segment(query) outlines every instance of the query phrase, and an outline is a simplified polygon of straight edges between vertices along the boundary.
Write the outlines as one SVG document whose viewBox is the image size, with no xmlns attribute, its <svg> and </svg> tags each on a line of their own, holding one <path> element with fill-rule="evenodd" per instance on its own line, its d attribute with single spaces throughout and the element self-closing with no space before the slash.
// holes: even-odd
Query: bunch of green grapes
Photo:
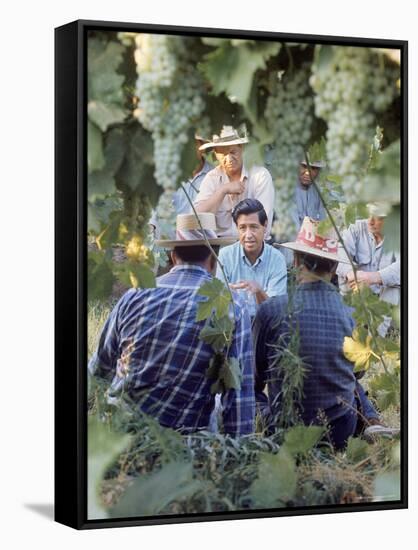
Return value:
<svg viewBox="0 0 418 550">
<path fill-rule="evenodd" d="M 326 65 L 315 62 L 312 66 L 311 86 L 315 92 L 315 114 L 326 121 L 328 127 L 326 136 L 327 142 L 327 157 L 330 171 L 342 176 L 342 185 L 347 201 L 357 201 L 361 193 L 363 177 L 368 163 L 369 148 L 374 136 L 379 114 L 389 106 L 398 92 L 396 82 L 399 77 L 399 71 L 389 66 L 380 53 L 369 48 L 332 46 L 332 56 Z"/>
<path fill-rule="evenodd" d="M 272 175 L 276 190 L 275 207 L 276 221 L 273 227 L 273 232 L 278 240 L 286 240 L 295 236 L 296 228 L 291 218 L 290 212 L 294 202 L 294 190 L 297 178 L 299 164 L 303 157 L 306 146 L 310 139 L 313 119 L 313 97 L 309 82 L 310 74 L 308 66 L 304 65 L 300 68 L 285 72 L 283 76 L 277 79 L 275 90 L 268 98 L 265 111 L 266 122 L 274 137 L 274 141 L 267 152 L 266 163 Z"/>
<path fill-rule="evenodd" d="M 197 61 L 194 50 L 190 46 L 189 39 L 172 36 L 140 34 L 136 38 L 136 48 L 135 57 L 138 75 L 137 85 L 138 107 L 135 112 L 138 119 L 145 128 L 151 132 L 154 146 L 155 179 L 164 189 L 157 206 L 157 215 L 165 234 L 174 225 L 175 213 L 171 203 L 173 194 L 181 177 L 181 161 L 182 149 L 188 138 L 190 128 L 199 126 L 205 105 L 203 80 L 196 69 Z"/>
</svg>

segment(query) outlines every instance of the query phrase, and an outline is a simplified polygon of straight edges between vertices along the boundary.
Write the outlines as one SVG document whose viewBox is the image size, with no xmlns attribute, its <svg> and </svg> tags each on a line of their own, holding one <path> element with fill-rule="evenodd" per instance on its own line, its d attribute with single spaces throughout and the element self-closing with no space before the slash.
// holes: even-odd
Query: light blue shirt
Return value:
<svg viewBox="0 0 418 550">
<path fill-rule="evenodd" d="M 262 253 L 252 265 L 247 258 L 241 244 L 238 242 L 220 249 L 219 255 L 219 259 L 223 266 L 229 283 L 237 283 L 244 280 L 249 280 L 256 281 L 269 297 L 286 294 L 287 292 L 287 272 L 285 260 L 281 252 L 270 245 L 265 243 Z M 247 294 L 246 299 L 249 309 L 251 317 L 255 316 L 257 306 L 255 296 L 246 291 L 241 291 Z M 218 264 L 216 277 L 224 282 L 222 271 Z"/>
<path fill-rule="evenodd" d="M 193 202 L 199 192 L 201 184 L 207 173 L 213 169 L 213 165 L 205 160 L 203 167 L 196 175 L 185 183 L 183 183 L 184 187 L 192 202 Z M 184 191 L 181 187 L 173 194 L 173 206 L 176 214 L 185 214 L 192 213 L 193 211 Z"/>
</svg>

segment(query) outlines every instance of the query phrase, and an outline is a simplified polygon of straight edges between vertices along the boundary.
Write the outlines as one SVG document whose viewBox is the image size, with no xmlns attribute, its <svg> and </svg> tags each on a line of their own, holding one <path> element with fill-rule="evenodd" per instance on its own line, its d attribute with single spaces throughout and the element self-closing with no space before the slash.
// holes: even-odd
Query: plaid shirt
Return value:
<svg viewBox="0 0 418 550">
<path fill-rule="evenodd" d="M 114 402 L 126 394 L 139 406 L 142 411 L 155 417 L 162 425 L 187 432 L 208 428 L 210 415 L 214 406 L 214 396 L 209 392 L 212 381 L 205 376 L 213 352 L 212 348 L 198 337 L 205 321 L 195 322 L 198 303 L 206 299 L 196 293 L 203 284 L 211 279 L 209 273 L 198 265 L 183 265 L 173 267 L 170 272 L 158 279 L 157 288 L 150 289 L 130 290 L 121 298 L 105 323 L 100 339 L 98 349 L 89 362 L 90 374 L 107 379 L 110 383 L 109 398 Z M 240 391 L 228 390 L 223 397 L 223 417 L 225 433 L 236 436 L 253 432 L 254 414 L 254 371 L 250 319 L 247 309 L 238 301 L 234 304 L 236 324 L 230 356 L 239 358 L 243 377 Z"/>
<path fill-rule="evenodd" d="M 354 402 L 354 393 L 356 382 L 353 370 L 353 364 L 343 356 L 343 342 L 345 336 L 351 336 L 354 325 L 350 309 L 344 303 L 336 288 L 320 280 L 319 282 L 301 284 L 296 289 L 293 306 L 294 316 L 294 325 L 289 329 L 288 306 L 288 296 L 273 297 L 259 306 L 254 325 L 256 348 L 256 395 L 263 402 L 262 390 L 267 382 L 270 403 L 280 390 L 280 381 L 268 381 L 272 377 L 271 368 L 274 351 L 271 346 L 281 337 L 288 342 L 288 333 L 299 327 L 299 355 L 304 361 L 308 370 L 304 380 L 302 407 L 302 418 L 305 423 L 315 422 L 319 410 L 324 411 L 329 421 L 334 420 L 347 412 L 347 407 L 338 403 L 340 399 L 350 407 Z"/>
</svg>

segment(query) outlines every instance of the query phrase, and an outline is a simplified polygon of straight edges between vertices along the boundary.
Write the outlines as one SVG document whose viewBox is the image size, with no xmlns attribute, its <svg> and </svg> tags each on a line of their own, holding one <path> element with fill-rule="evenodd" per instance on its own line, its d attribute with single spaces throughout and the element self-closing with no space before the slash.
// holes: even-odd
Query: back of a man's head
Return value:
<svg viewBox="0 0 418 550">
<path fill-rule="evenodd" d="M 213 271 L 216 265 L 216 260 L 211 251 L 206 245 L 201 245 L 197 246 L 190 246 L 176 247 L 172 250 L 176 259 L 175 263 L 180 264 L 184 263 L 191 264 L 200 265 L 206 268 L 209 272 Z M 219 246 L 211 246 L 217 256 L 219 252 Z"/>
<path fill-rule="evenodd" d="M 335 271 L 339 262 L 314 255 L 301 253 L 302 252 L 295 252 L 294 254 L 296 267 L 304 266 L 310 273 L 320 276 L 327 275 L 332 275 Z"/>
</svg>

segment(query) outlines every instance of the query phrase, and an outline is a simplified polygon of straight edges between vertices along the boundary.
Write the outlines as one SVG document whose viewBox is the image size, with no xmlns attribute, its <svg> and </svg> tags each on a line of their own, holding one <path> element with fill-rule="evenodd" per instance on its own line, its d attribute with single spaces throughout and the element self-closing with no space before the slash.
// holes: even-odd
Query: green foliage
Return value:
<svg viewBox="0 0 418 550">
<path fill-rule="evenodd" d="M 370 389 L 377 402 L 378 407 L 382 412 L 392 406 L 398 406 L 400 402 L 400 369 L 395 367 L 387 372 L 384 372 L 372 379 L 369 384 Z"/>
<path fill-rule="evenodd" d="M 215 379 L 210 390 L 212 394 L 220 393 L 224 393 L 230 389 L 241 390 L 242 373 L 239 359 L 232 357 L 226 357 L 225 354 L 216 353 L 211 359 L 209 365 L 206 375 L 209 379 Z"/>
<path fill-rule="evenodd" d="M 257 508 L 276 508 L 285 506 L 288 501 L 291 500 L 295 493 L 297 484 L 297 474 L 294 460 L 289 452 L 282 447 L 277 454 L 264 453 L 260 453 L 257 478 L 251 486 L 250 493 Z"/>
<path fill-rule="evenodd" d="M 211 345 L 216 352 L 222 351 L 227 343 L 229 342 L 230 336 L 234 326 L 233 321 L 227 316 L 219 318 L 214 317 L 204 326 L 200 333 L 200 338 L 208 344 Z"/>
<path fill-rule="evenodd" d="M 88 295 L 90 300 L 94 300 L 102 298 L 104 296 L 108 296 L 111 292 L 115 278 L 104 252 L 97 251 L 93 252 L 90 252 L 88 256 Z"/>
<path fill-rule="evenodd" d="M 187 462 L 172 462 L 166 464 L 158 471 L 149 475 L 136 478 L 126 491 L 121 499 L 115 507 L 110 510 L 110 516 L 114 518 L 156 515 L 162 512 L 168 505 L 174 501 L 180 501 L 184 499 L 190 499 L 198 492 L 204 491 L 206 485 L 200 481 L 193 479 L 193 467 L 191 463 Z"/>
<path fill-rule="evenodd" d="M 219 319 L 226 316 L 228 313 L 229 306 L 231 302 L 231 297 L 229 291 L 219 279 L 213 278 L 212 280 L 204 284 L 199 290 L 198 294 L 207 298 L 207 300 L 199 303 L 197 311 L 196 320 L 199 321 L 207 319 L 211 316 L 213 311 L 216 318 Z"/>
<path fill-rule="evenodd" d="M 265 68 L 267 59 L 274 55 L 278 54 L 281 44 L 264 42 L 254 43 L 240 40 L 232 42 L 223 40 L 216 50 L 207 54 L 199 67 L 202 72 L 212 85 L 213 93 L 218 94 L 224 92 L 227 96 L 232 97 L 244 107 L 249 104 L 255 72 L 259 69 Z"/>
<path fill-rule="evenodd" d="M 118 434 L 108 428 L 95 417 L 90 417 L 88 423 L 88 461 L 87 465 L 88 471 L 88 519 L 102 519 L 108 515 L 102 504 L 99 497 L 99 493 L 100 483 L 104 475 L 106 470 L 116 458 L 128 445 L 130 441 L 130 436 L 126 434 Z"/>
<path fill-rule="evenodd" d="M 370 447 L 366 440 L 359 439 L 361 438 L 350 437 L 348 441 L 346 451 L 346 455 L 347 459 L 350 463 L 355 464 L 363 460 L 368 457 Z"/>
<path fill-rule="evenodd" d="M 127 260 L 129 261 L 114 265 L 114 270 L 117 275 L 119 280 L 128 287 L 141 288 L 154 288 L 156 285 L 155 275 L 151 268 L 145 264 Z"/>
<path fill-rule="evenodd" d="M 292 456 L 300 455 L 304 455 L 310 451 L 320 440 L 324 432 L 324 428 L 319 426 L 310 426 L 298 425 L 291 428 L 285 433 L 284 446 Z"/>
</svg>

